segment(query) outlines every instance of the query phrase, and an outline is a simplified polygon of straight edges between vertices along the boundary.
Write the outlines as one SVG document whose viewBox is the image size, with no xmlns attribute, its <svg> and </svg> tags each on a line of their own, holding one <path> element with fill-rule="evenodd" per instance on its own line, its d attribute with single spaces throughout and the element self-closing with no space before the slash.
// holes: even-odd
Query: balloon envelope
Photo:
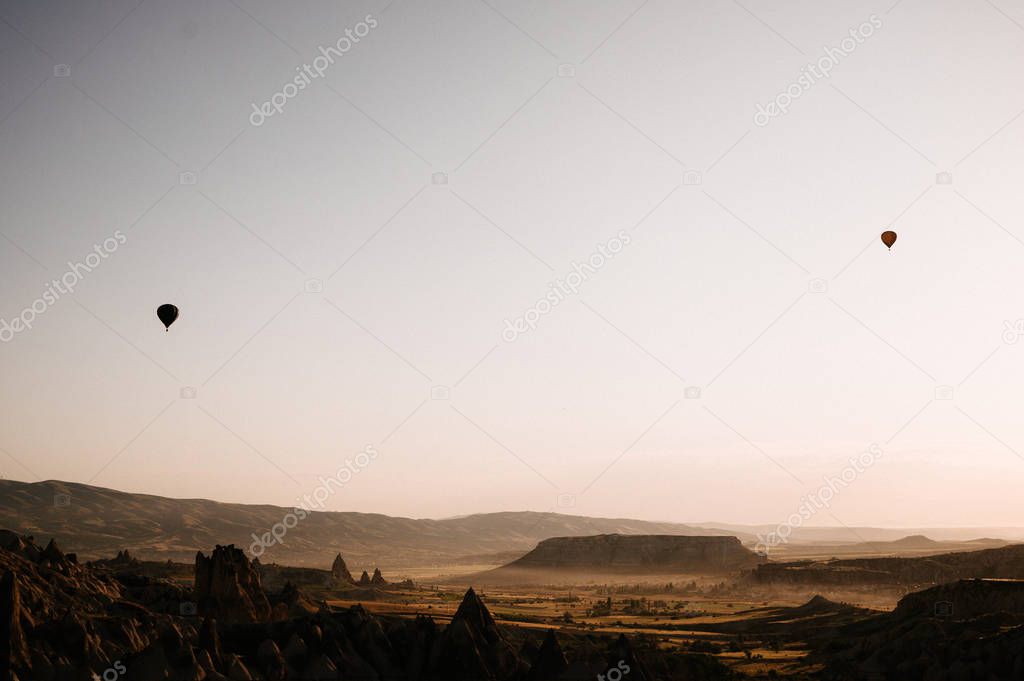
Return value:
<svg viewBox="0 0 1024 681">
<path fill-rule="evenodd" d="M 891 249 L 891 248 L 897 239 L 897 234 L 893 231 L 886 231 L 881 234 L 881 239 L 884 245 Z"/>
<path fill-rule="evenodd" d="M 163 304 L 157 308 L 157 315 L 159 319 L 165 326 L 168 330 L 170 326 L 178 318 L 179 312 L 178 308 L 171 304 Z"/>
</svg>

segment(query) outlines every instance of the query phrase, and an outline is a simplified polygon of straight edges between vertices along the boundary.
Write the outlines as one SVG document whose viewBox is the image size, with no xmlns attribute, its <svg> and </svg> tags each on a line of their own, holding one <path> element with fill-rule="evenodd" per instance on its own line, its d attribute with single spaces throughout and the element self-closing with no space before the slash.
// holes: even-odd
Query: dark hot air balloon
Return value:
<svg viewBox="0 0 1024 681">
<path fill-rule="evenodd" d="M 886 231 L 881 234 L 881 239 L 884 245 L 889 249 L 893 246 L 897 239 L 897 234 L 893 231 Z"/>
<path fill-rule="evenodd" d="M 157 315 L 159 319 L 165 326 L 166 330 L 169 330 L 170 325 L 172 325 L 179 316 L 179 311 L 177 307 L 171 304 L 163 304 L 157 308 Z"/>
</svg>

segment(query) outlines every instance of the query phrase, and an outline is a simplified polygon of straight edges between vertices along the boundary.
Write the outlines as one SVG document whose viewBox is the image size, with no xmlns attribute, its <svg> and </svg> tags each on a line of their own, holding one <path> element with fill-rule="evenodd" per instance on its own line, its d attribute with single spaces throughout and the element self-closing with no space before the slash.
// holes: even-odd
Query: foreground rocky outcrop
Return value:
<svg viewBox="0 0 1024 681">
<path fill-rule="evenodd" d="M 194 566 L 194 592 L 186 591 L 167 580 L 142 576 L 125 558 L 81 566 L 52 543 L 42 550 L 32 539 L 0 531 L 0 681 L 87 681 L 95 677 L 151 681 L 322 681 L 354 679 L 404 681 L 582 681 L 626 665 L 632 670 L 628 681 L 714 680 L 730 678 L 729 672 L 711 657 L 666 653 L 653 641 L 643 645 L 642 652 L 623 636 L 616 640 L 587 634 L 566 634 L 571 648 L 563 648 L 556 633 L 549 631 L 538 649 L 530 631 L 498 625 L 477 592 L 469 589 L 447 627 L 426 616 L 407 618 L 374 616 L 359 605 L 341 610 L 313 606 L 297 587 L 287 582 L 280 593 L 268 595 L 261 584 L 258 567 L 232 546 L 217 546 L 210 556 L 198 554 Z"/>
<path fill-rule="evenodd" d="M 895 610 L 845 627 L 823 645 L 816 656 L 827 663 L 822 677 L 834 681 L 860 681 L 864 679 L 896 679 L 910 681 L 1005 681 L 1024 679 L 1024 581 L 976 580 L 959 581 L 908 594 L 898 604 Z"/>
<path fill-rule="evenodd" d="M 439 640 L 436 652 L 442 678 L 479 679 L 498 679 L 517 678 L 526 671 L 525 665 L 498 627 L 490 613 L 471 587 L 466 593 L 457 612 Z"/>
<path fill-rule="evenodd" d="M 900 600 L 893 614 L 896 618 L 927 617 L 951 618 L 961 620 L 980 617 L 993 613 L 1004 613 L 1024 618 L 1024 580 L 970 579 L 936 586 L 922 591 L 909 594 Z"/>
<path fill-rule="evenodd" d="M 736 537 L 726 536 L 621 535 L 610 534 L 581 537 L 558 537 L 541 541 L 534 550 L 499 570 L 570 570 L 590 572 L 670 572 L 719 573 L 736 571 L 756 566 L 762 559 L 755 553 L 745 548 Z"/>
<path fill-rule="evenodd" d="M 40 548 L 33 539 L 4 530 L 0 532 L 0 640 L 0 681 L 75 681 L 91 679 L 93 673 L 101 675 L 126 655 L 141 652 L 165 636 L 172 637 L 191 634 L 191 627 L 184 621 L 173 622 L 169 616 L 158 611 L 161 606 L 173 601 L 182 592 L 171 585 L 158 585 L 138 582 L 122 583 L 113 575 L 79 564 L 72 554 L 64 554 L 52 539 L 45 548 Z"/>
<path fill-rule="evenodd" d="M 196 556 L 194 586 L 196 601 L 201 614 L 235 622 L 264 622 L 270 618 L 271 608 L 262 586 L 259 572 L 249 561 L 242 550 L 231 545 L 225 546 L 217 545 L 209 558 L 199 551 Z"/>
<path fill-rule="evenodd" d="M 83 565 L 52 541 L 42 548 L 31 538 L 0 530 L 0 681 L 88 681 L 94 677 L 164 681 L 347 681 L 591 681 L 596 678 L 627 681 L 720 681 L 737 677 L 712 656 L 684 651 L 659 637 L 601 635 L 580 627 L 547 632 L 496 623 L 480 593 L 469 588 L 448 624 L 426 617 L 375 616 L 359 605 L 341 610 L 311 602 L 295 584 L 286 582 L 281 590 L 269 593 L 259 578 L 259 568 L 230 545 L 197 557 L 193 570 L 194 591 L 162 577 L 147 576 L 125 559 Z M 892 679 L 911 681 L 1018 681 L 1024 677 L 1024 581 L 962 580 L 907 595 L 892 613 L 871 613 L 816 597 L 796 608 L 763 608 L 716 623 L 682 625 L 734 636 L 785 638 L 796 635 L 814 650 L 806 678 L 833 681 Z"/>
<path fill-rule="evenodd" d="M 557 678 L 565 672 L 569 665 L 568 661 L 553 630 L 548 630 L 524 681 L 543 681 L 544 679 Z"/>
</svg>

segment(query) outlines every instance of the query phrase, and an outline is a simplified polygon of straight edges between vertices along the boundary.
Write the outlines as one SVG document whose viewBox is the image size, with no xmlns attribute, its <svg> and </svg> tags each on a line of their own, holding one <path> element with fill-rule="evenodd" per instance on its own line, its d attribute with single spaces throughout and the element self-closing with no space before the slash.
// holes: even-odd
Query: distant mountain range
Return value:
<svg viewBox="0 0 1024 681">
<path fill-rule="evenodd" d="M 1012 542 L 1024 541 L 1024 527 L 1005 526 L 997 527 L 923 527 L 885 528 L 855 526 L 802 526 L 793 528 L 787 540 L 791 544 L 817 544 L 821 543 L 856 544 L 867 542 L 894 542 L 915 534 L 940 542 L 961 542 L 972 541 L 982 538 L 999 539 Z M 717 531 L 724 530 L 736 536 L 767 534 L 778 530 L 778 525 L 749 525 L 710 521 L 687 523 L 695 527 L 713 528 Z"/>
<path fill-rule="evenodd" d="M 81 559 L 108 558 L 125 548 L 140 559 L 193 562 L 197 551 L 209 552 L 215 545 L 233 543 L 248 552 L 254 538 L 275 529 L 282 535 L 259 556 L 261 561 L 328 568 L 339 552 L 354 569 L 424 566 L 474 562 L 499 564 L 533 549 L 541 540 L 554 537 L 618 534 L 628 535 L 647 534 L 699 536 L 738 535 L 743 542 L 754 542 L 753 535 L 679 524 L 625 519 L 592 518 L 551 513 L 525 512 L 488 513 L 438 520 L 405 518 L 353 512 L 311 512 L 303 519 L 290 518 L 291 528 L 284 529 L 285 518 L 293 509 L 267 505 L 232 504 L 200 499 L 177 499 L 123 492 L 76 483 L 53 481 L 33 483 L 0 480 L 0 527 L 35 536 L 42 543 L 54 538 L 67 551 L 76 552 Z"/>
<path fill-rule="evenodd" d="M 528 553 L 543 539 L 604 534 L 702 536 L 734 536 L 750 548 L 757 542 L 756 533 L 773 531 L 774 526 L 737 525 L 726 523 L 676 523 L 531 512 L 486 513 L 437 520 L 406 518 L 355 512 L 311 512 L 288 529 L 283 526 L 293 509 L 269 505 L 232 504 L 202 499 L 178 499 L 124 492 L 72 482 L 48 481 L 34 483 L 0 480 L 0 527 L 35 536 L 42 542 L 54 537 L 62 546 L 86 559 L 114 556 L 119 550 L 128 549 L 141 559 L 193 562 L 196 551 L 210 551 L 215 545 L 233 543 L 248 551 L 254 539 L 276 529 L 282 541 L 272 540 L 260 557 L 262 562 L 328 568 L 339 552 L 357 569 L 445 566 L 459 564 L 502 565 Z M 928 545 L 931 540 L 961 541 L 987 537 L 1024 540 L 1024 528 L 952 528 L 899 529 L 810 527 L 795 529 L 788 545 L 775 548 L 772 555 L 786 560 L 795 544 L 814 544 L 830 556 L 851 552 L 904 553 L 979 548 L 1000 544 L 980 541 L 976 546 Z M 861 543 L 896 542 L 889 546 L 867 546 Z M 904 538 L 908 535 L 926 535 L 930 537 Z"/>
</svg>

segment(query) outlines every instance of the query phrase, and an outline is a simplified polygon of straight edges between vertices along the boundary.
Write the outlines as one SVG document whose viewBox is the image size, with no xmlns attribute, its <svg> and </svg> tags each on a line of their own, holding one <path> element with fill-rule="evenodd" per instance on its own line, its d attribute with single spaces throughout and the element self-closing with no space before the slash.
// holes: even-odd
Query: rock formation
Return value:
<svg viewBox="0 0 1024 681">
<path fill-rule="evenodd" d="M 1024 679 L 1024 581 L 973 579 L 944 584 L 905 596 L 893 612 L 881 614 L 849 626 L 824 641 L 816 657 L 825 661 L 824 678 L 837 681 L 851 681 L 874 678 L 924 679 L 930 681 L 960 681 L 968 679 Z"/>
<path fill-rule="evenodd" d="M 1024 580 L 1000 580 L 972 579 L 939 585 L 925 590 L 909 594 L 900 600 L 893 614 L 897 617 L 930 616 L 962 620 L 1000 612 L 1024 617 Z"/>
<path fill-rule="evenodd" d="M 95 677 L 110 678 L 112 668 L 120 679 L 179 681 L 289 681 L 359 679 L 401 681 L 525 681 L 573 681 L 596 678 L 624 655 L 640 668 L 641 658 L 664 655 L 655 644 L 641 643 L 632 648 L 597 634 L 574 632 L 572 644 L 563 648 L 553 631 L 525 658 L 511 645 L 529 635 L 513 626 L 498 625 L 477 593 L 469 589 L 447 627 L 430 618 L 375 615 L 362 608 L 304 610 L 301 590 L 287 583 L 278 596 L 268 599 L 252 564 L 233 546 L 217 546 L 209 557 L 200 553 L 194 565 L 195 594 L 158 575 L 166 566 L 143 564 L 151 573 L 116 569 L 104 564 L 76 564 L 54 544 L 43 550 L 30 539 L 0 532 L 0 633 L 4 654 L 0 662 L 0 681 L 80 681 Z M 698 679 L 708 681 L 730 678 L 728 669 L 709 658 L 701 660 L 702 674 L 679 676 L 665 659 L 651 680 Z M 286 616 L 269 622 L 270 602 L 277 609 L 289 603 L 294 607 Z M 202 618 L 197 619 L 193 610 L 178 607 L 190 598 L 200 602 Z M 622 681 L 645 680 L 645 676 L 626 676 Z"/>
<path fill-rule="evenodd" d="M 13 571 L 5 571 L 0 578 L 0 679 L 11 679 L 11 667 L 20 668 L 28 664 L 30 658 L 25 636 L 22 627 L 23 614 L 17 579 Z"/>
<path fill-rule="evenodd" d="M 547 632 L 533 663 L 526 677 L 526 681 L 545 681 L 549 679 L 557 679 L 568 667 L 568 662 L 562 649 L 557 640 L 554 630 L 550 629 Z"/>
<path fill-rule="evenodd" d="M 374 572 L 371 579 L 371 584 L 375 586 L 383 586 L 387 584 L 387 583 L 383 577 L 379 568 L 375 568 Z"/>
<path fill-rule="evenodd" d="M 561 537 L 542 540 L 534 550 L 499 570 L 513 569 L 570 570 L 593 572 L 638 572 L 679 571 L 715 573 L 735 571 L 756 566 L 762 559 L 744 547 L 736 537 L 723 536 L 624 535 L 613 534 L 578 537 Z"/>
<path fill-rule="evenodd" d="M 526 671 L 524 663 L 500 631 L 490 613 L 471 587 L 466 593 L 456 613 L 439 640 L 437 656 L 441 678 L 456 680 L 497 679 L 511 678 Z"/>
<path fill-rule="evenodd" d="M 362 573 L 360 578 L 358 582 L 358 586 L 367 587 L 371 586 L 371 582 L 369 574 L 364 570 Z"/>
<path fill-rule="evenodd" d="M 356 582 L 348 568 L 340 553 L 336 555 L 330 571 L 334 579 L 342 583 L 355 584 Z"/>
<path fill-rule="evenodd" d="M 270 617 L 271 607 L 262 588 L 259 574 L 252 566 L 242 550 L 236 548 L 232 545 L 224 546 L 217 545 L 209 558 L 198 551 L 195 562 L 194 592 L 200 613 L 227 622 L 266 622 Z"/>
<path fill-rule="evenodd" d="M 1007 547 L 916 557 L 895 557 L 848 559 L 820 561 L 801 561 L 762 564 L 749 574 L 758 583 L 773 584 L 851 586 L 871 584 L 917 587 L 974 578 L 1013 579 L 1024 577 L 1024 545 L 1012 545 Z"/>
</svg>

